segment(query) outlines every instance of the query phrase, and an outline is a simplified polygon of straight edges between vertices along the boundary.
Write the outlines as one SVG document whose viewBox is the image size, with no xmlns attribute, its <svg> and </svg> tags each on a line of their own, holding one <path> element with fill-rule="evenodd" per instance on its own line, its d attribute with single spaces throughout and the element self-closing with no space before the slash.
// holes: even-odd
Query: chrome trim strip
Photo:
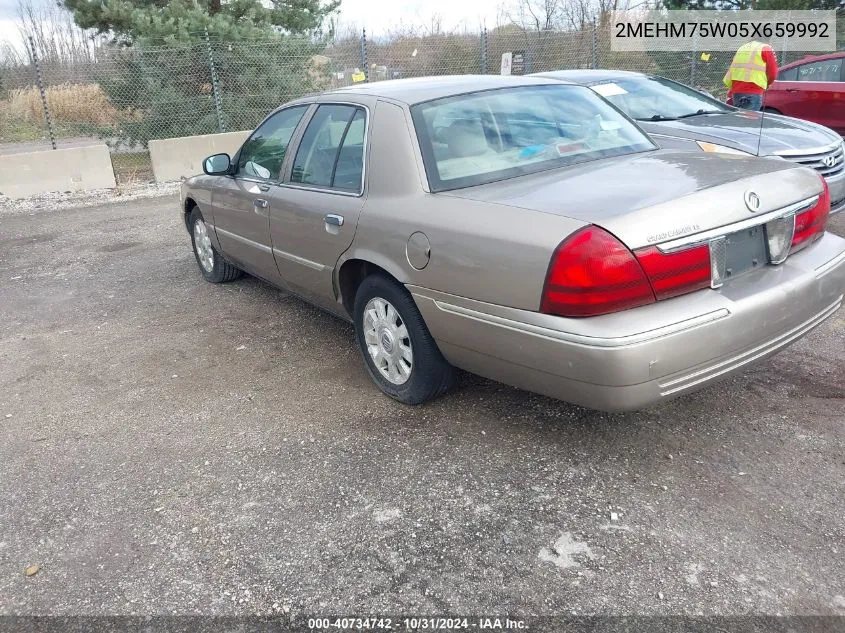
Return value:
<svg viewBox="0 0 845 633">
<path fill-rule="evenodd" d="M 233 175 L 229 175 L 225 176 L 225 177 L 242 182 L 246 182 L 256 184 L 261 188 L 262 186 L 267 187 L 264 191 L 268 190 L 270 185 L 275 184 L 277 181 L 273 179 L 262 180 L 255 177 L 249 176 L 243 176 L 237 174 Z"/>
<path fill-rule="evenodd" d="M 327 267 L 317 262 L 315 262 L 275 248 L 272 248 L 273 254 L 287 260 L 307 267 L 317 271 L 323 271 Z"/>
<path fill-rule="evenodd" d="M 840 265 L 845 263 L 845 250 L 833 258 L 815 269 L 815 275 L 816 279 L 819 279 L 831 272 Z"/>
<path fill-rule="evenodd" d="M 704 325 L 729 316 L 731 311 L 724 308 L 652 330 L 627 336 L 611 338 L 593 337 L 555 330 L 493 315 L 432 299 L 436 306 L 442 311 L 529 335 L 592 348 L 614 348 L 637 344 L 665 337 Z"/>
<path fill-rule="evenodd" d="M 672 394 L 712 380 L 726 373 L 730 372 L 784 347 L 802 336 L 824 321 L 838 310 L 842 306 L 843 294 L 835 302 L 804 322 L 774 338 L 767 341 L 751 349 L 686 375 L 663 382 L 658 383 L 661 396 L 667 396 Z"/>
<path fill-rule="evenodd" d="M 271 247 L 265 245 L 220 228 L 215 226 L 215 231 L 219 234 L 221 233 L 228 237 L 262 251 L 270 254 L 272 251 Z"/>
<path fill-rule="evenodd" d="M 354 197 L 361 197 L 364 193 L 355 192 L 351 192 L 328 188 L 313 186 L 303 185 L 287 182 L 282 183 L 274 183 L 277 187 L 295 189 L 341 196 Z"/>
<path fill-rule="evenodd" d="M 712 239 L 764 224 L 771 220 L 793 213 L 797 214 L 813 206 L 818 200 L 820 195 L 815 196 L 776 210 L 744 220 L 666 242 L 656 245 L 660 251 L 666 253 L 707 242 Z"/>
<path fill-rule="evenodd" d="M 821 147 L 803 149 L 781 150 L 783 151 L 774 152 L 775 155 L 786 157 L 803 156 L 811 156 L 815 154 L 822 154 L 835 151 L 841 148 L 843 141 L 833 141 L 830 145 Z"/>
<path fill-rule="evenodd" d="M 695 139 L 671 135 L 666 133 L 648 133 L 649 136 L 653 137 L 669 139 L 674 140 L 687 141 L 695 145 L 696 141 Z M 636 122 L 651 122 L 648 120 L 641 120 L 637 119 Z"/>
</svg>

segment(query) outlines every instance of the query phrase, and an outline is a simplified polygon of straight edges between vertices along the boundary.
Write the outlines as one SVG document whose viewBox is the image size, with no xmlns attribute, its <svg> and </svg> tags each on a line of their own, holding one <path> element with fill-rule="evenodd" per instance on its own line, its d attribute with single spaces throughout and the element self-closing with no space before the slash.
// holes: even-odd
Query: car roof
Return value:
<svg viewBox="0 0 845 633">
<path fill-rule="evenodd" d="M 545 77 L 486 75 L 459 75 L 452 76 L 422 77 L 380 81 L 358 84 L 329 91 L 322 95 L 346 95 L 353 94 L 387 98 L 406 103 L 410 105 L 435 99 L 478 91 L 501 88 L 537 85 L 549 85 L 561 82 Z"/>
<path fill-rule="evenodd" d="M 601 69 L 571 69 L 536 73 L 532 76 L 551 78 L 585 85 L 628 78 L 641 77 L 647 76 L 642 73 L 630 71 Z"/>
<path fill-rule="evenodd" d="M 817 61 L 824 61 L 832 59 L 845 58 L 845 51 L 832 52 L 834 53 L 811 56 L 806 56 L 802 59 L 791 62 L 780 67 L 780 70 L 788 69 L 805 64 L 805 63 Z"/>
</svg>

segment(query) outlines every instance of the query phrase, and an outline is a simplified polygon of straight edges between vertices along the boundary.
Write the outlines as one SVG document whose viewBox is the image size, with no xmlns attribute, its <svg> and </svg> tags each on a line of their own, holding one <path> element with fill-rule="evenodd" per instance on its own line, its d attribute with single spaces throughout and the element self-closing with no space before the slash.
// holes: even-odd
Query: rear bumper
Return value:
<svg viewBox="0 0 845 633">
<path fill-rule="evenodd" d="M 845 240 L 827 233 L 820 241 L 777 267 L 767 267 L 735 279 L 718 290 L 705 290 L 633 310 L 587 319 L 569 319 L 482 303 L 410 285 L 410 290 L 431 332 L 447 359 L 457 367 L 512 385 L 591 408 L 610 411 L 635 410 L 700 388 L 781 350 L 830 317 L 842 305 L 845 288 Z"/>
</svg>

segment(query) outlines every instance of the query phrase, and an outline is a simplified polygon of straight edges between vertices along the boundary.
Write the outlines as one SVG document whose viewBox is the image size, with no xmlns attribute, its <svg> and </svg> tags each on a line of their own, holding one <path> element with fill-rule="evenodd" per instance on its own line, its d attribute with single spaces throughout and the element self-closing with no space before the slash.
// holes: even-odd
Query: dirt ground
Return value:
<svg viewBox="0 0 845 633">
<path fill-rule="evenodd" d="M 350 326 L 250 277 L 219 287 L 202 281 L 173 196 L 74 209 L 7 211 L 0 219 L 0 614 L 185 614 L 458 613 L 845 614 L 845 523 L 842 512 L 845 457 L 845 315 L 843 311 L 787 351 L 725 383 L 637 414 L 603 415 L 467 375 L 459 388 L 431 404 L 411 409 L 381 396 L 370 382 L 357 355 Z M 833 231 L 845 236 L 844 213 L 830 223 Z"/>
</svg>

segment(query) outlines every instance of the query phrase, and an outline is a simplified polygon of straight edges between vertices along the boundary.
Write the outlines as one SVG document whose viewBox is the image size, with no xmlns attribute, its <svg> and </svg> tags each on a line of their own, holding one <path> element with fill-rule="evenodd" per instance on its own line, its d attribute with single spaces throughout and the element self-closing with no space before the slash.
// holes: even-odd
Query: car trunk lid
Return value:
<svg viewBox="0 0 845 633">
<path fill-rule="evenodd" d="M 821 181 L 814 172 L 779 159 L 753 159 L 740 156 L 661 150 L 603 160 L 449 192 L 448 195 L 565 216 L 604 228 L 632 249 L 664 242 L 729 225 L 780 209 L 820 193 Z M 760 203 L 752 212 L 745 200 L 753 191 Z"/>
</svg>

